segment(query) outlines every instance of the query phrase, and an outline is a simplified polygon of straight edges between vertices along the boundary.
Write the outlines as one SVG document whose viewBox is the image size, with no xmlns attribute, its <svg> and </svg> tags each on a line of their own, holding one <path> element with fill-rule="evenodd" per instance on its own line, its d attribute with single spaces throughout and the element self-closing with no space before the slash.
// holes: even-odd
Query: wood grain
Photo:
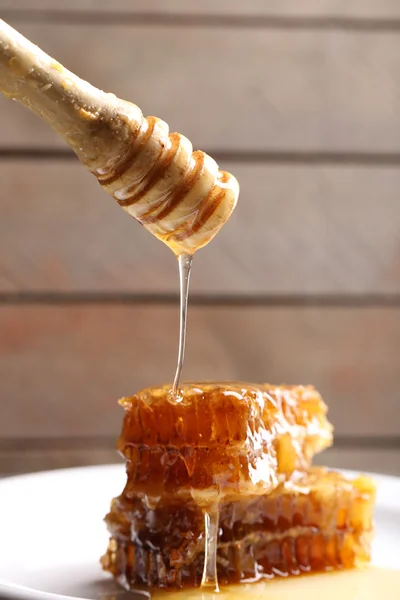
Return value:
<svg viewBox="0 0 400 600">
<path fill-rule="evenodd" d="M 2 410 L 0 437 L 52 437 L 118 435 L 122 413 L 115 400 L 142 387 L 173 380 L 177 351 L 178 306 L 80 306 L 4 306 L 0 308 L 0 371 Z M 187 380 L 241 380 L 313 384 L 320 390 L 330 407 L 330 414 L 338 435 L 397 436 L 400 428 L 400 404 L 398 400 L 398 378 L 400 370 L 400 310 L 393 308 L 378 309 L 314 308 L 239 308 L 223 307 L 192 307 L 189 313 L 189 336 L 183 377 Z"/>
<path fill-rule="evenodd" d="M 138 104 L 146 114 L 153 114 L 167 121 L 172 130 L 178 130 L 192 140 L 195 146 L 211 152 L 222 148 L 237 151 L 276 151 L 399 152 L 400 136 L 400 36 L 395 33 L 290 30 L 286 31 L 173 26 L 166 28 L 147 25 L 110 25 L 105 21 L 104 25 L 17 23 L 20 31 L 79 75 L 97 86 Z M 35 117 L 15 103 L 0 97 L 0 147 L 62 147 L 62 142 Z"/>
<path fill-rule="evenodd" d="M 235 157 L 235 162 L 221 164 L 240 179 L 242 191 L 237 211 L 214 243 L 196 256 L 191 289 L 195 294 L 235 296 L 333 294 L 383 295 L 400 293 L 400 213 L 398 208 L 399 170 L 382 164 L 400 162 L 400 37 L 399 33 L 400 3 L 393 0 L 307 0 L 303 2 L 204 0 L 200 2 L 146 0 L 70 0 L 67 4 L 49 0 L 0 0 L 0 9 L 13 12 L 17 29 L 95 85 L 138 103 L 146 114 L 156 114 L 205 150 Z M 172 379 L 176 358 L 178 306 L 95 304 L 78 305 L 0 305 L 0 371 L 2 411 L 0 437 L 18 441 L 13 450 L 0 449 L 0 473 L 10 473 L 118 461 L 111 447 L 89 445 L 90 436 L 117 437 L 122 416 L 115 399 L 145 385 Z M 329 403 L 331 417 L 340 436 L 399 436 L 398 375 L 400 371 L 400 308 L 233 307 L 228 305 L 191 308 L 185 379 L 240 379 L 315 383 Z M 176 263 L 171 253 L 119 209 L 75 162 L 0 160 L 0 295 L 26 293 L 172 294 L 177 292 Z M 0 96 L 0 149 L 63 149 L 62 142 L 29 112 Z M 354 449 L 334 448 L 317 460 L 336 466 L 400 474 L 399 449 Z M 26 439 L 59 438 L 87 435 L 88 445 L 26 448 Z M 125 23 L 111 23 L 106 15 L 120 11 L 130 16 Z"/>
<path fill-rule="evenodd" d="M 91 465 L 123 463 L 121 459 L 114 449 L 97 447 L 93 449 L 78 445 L 74 448 L 60 449 L 36 449 L 32 450 L 27 447 L 19 449 L 4 451 L 0 450 L 0 476 L 12 475 L 52 469 L 76 467 Z M 317 456 L 315 463 L 327 466 L 331 468 L 345 468 L 357 471 L 367 471 L 400 476 L 400 449 L 346 449 L 334 447 Z"/>
<path fill-rule="evenodd" d="M 398 194 L 400 186 L 400 170 L 388 168 L 376 169 L 257 165 L 240 165 L 225 163 L 225 167 L 237 176 L 241 184 L 241 196 L 233 217 L 211 244 L 195 256 L 191 291 L 198 294 L 221 294 L 243 296 L 263 294 L 372 294 L 400 292 L 400 217 Z M 144 230 L 117 205 L 76 162 L 0 162 L 0 292 L 87 292 L 178 293 L 178 280 L 176 260 L 168 249 Z"/>
<path fill-rule="evenodd" d="M 334 447 L 324 452 L 316 457 L 315 464 L 325 465 L 331 468 L 349 469 L 357 471 L 364 471 L 391 475 L 400 476 L 400 449 L 345 449 Z"/>
<path fill-rule="evenodd" d="M 247 0 L 243 2 L 239 0 L 203 0 L 195 2 L 189 2 L 185 0 L 141 0 L 115 0 L 111 3 L 107 0 L 70 0 L 66 3 L 55 0 L 0 0 L 0 8 L 19 10 L 29 9 L 76 10 L 85 10 L 114 12 L 120 10 L 131 12 L 156 12 L 202 14 L 206 13 L 215 14 L 231 14 L 246 15 L 250 14 L 275 15 L 336 15 L 372 17 L 391 17 L 400 15 L 400 7 L 397 0 L 324 0 L 287 0 L 283 2 L 279 0 Z"/>
<path fill-rule="evenodd" d="M 400 186 L 400 171 L 391 168 L 369 169 L 258 166 L 225 164 L 241 182 L 241 198 L 233 217 L 213 243 L 195 256 L 191 291 L 202 294 L 232 294 L 241 296 L 263 294 L 391 293 L 400 291 L 400 216 L 397 191 Z M 0 292 L 101 292 L 178 293 L 177 265 L 172 253 L 123 212 L 117 205 L 77 163 L 26 162 L 0 163 L 0 208 Z"/>
</svg>

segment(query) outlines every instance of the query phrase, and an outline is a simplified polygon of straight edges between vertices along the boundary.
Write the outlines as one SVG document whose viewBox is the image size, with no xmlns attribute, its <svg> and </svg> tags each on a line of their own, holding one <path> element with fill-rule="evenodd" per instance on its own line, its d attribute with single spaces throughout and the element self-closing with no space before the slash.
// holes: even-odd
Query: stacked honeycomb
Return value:
<svg viewBox="0 0 400 600">
<path fill-rule="evenodd" d="M 170 386 L 147 389 L 132 397 L 121 400 L 126 414 L 117 447 L 126 460 L 127 482 L 122 494 L 114 500 L 106 520 L 111 536 L 108 550 L 102 560 L 103 567 L 128 589 L 140 583 L 150 587 L 199 586 L 202 578 L 205 551 L 204 514 L 218 508 L 219 517 L 217 555 L 218 580 L 222 584 L 304 572 L 353 567 L 359 562 L 369 560 L 375 485 L 365 476 L 350 482 L 340 474 L 311 466 L 312 456 L 332 443 L 332 428 L 326 417 L 326 405 L 313 387 L 234 384 L 183 385 L 178 398 L 171 397 Z"/>
</svg>

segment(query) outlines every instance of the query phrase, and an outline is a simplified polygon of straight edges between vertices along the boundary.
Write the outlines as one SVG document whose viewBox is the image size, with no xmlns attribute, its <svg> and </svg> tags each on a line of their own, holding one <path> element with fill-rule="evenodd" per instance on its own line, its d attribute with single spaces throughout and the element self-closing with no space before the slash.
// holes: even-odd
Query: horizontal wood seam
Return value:
<svg viewBox="0 0 400 600">
<path fill-rule="evenodd" d="M 113 436 L 72 437 L 56 438 L 47 437 L 33 438 L 0 438 L 0 453 L 19 451 L 37 451 L 66 450 L 115 449 L 117 434 Z M 335 436 L 334 445 L 335 448 L 354 450 L 365 449 L 400 449 L 400 436 L 347 436 Z M 122 409 L 121 411 L 121 421 L 122 419 Z"/>
<path fill-rule="evenodd" d="M 241 151 L 218 149 L 204 149 L 214 160 L 240 164 L 310 165 L 321 166 L 384 167 L 393 167 L 398 168 L 400 164 L 400 152 L 334 151 L 279 151 L 275 150 L 255 151 Z M 0 161 L 17 161 L 21 160 L 42 161 L 61 161 L 78 160 L 72 151 L 62 148 L 14 148 L 0 147 Z"/>
<path fill-rule="evenodd" d="M 376 33 L 400 33 L 400 18 L 361 17 L 352 16 L 346 17 L 331 15 L 324 16 L 278 15 L 262 15 L 202 14 L 151 12 L 153 13 L 124 11 L 106 12 L 108 11 L 33 9 L 19 9 L 3 9 L 1 18 L 17 23 L 32 23 L 95 26 L 138 26 L 177 27 L 232 28 L 286 30 L 337 31 Z"/>
<path fill-rule="evenodd" d="M 202 306 L 209 307 L 220 306 L 245 308 L 250 306 L 271 307 L 306 308 L 310 307 L 321 308 L 367 308 L 374 307 L 400 308 L 400 294 L 370 294 L 310 294 L 298 295 L 294 294 L 280 295 L 273 294 L 269 295 L 212 295 L 190 294 L 189 301 L 190 306 Z M 18 292 L 14 293 L 0 293 L 0 305 L 69 305 L 152 305 L 156 306 L 169 305 L 177 305 L 179 300 L 178 294 L 151 293 L 147 294 L 134 293 L 96 292 Z"/>
</svg>

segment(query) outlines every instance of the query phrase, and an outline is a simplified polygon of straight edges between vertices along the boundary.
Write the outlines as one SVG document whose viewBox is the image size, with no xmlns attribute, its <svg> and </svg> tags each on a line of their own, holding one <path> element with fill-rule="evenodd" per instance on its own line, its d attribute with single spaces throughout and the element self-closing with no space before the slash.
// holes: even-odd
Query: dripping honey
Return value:
<svg viewBox="0 0 400 600">
<path fill-rule="evenodd" d="M 172 389 L 172 395 L 175 400 L 179 400 L 179 387 L 183 366 L 185 352 L 187 328 L 188 299 L 189 293 L 189 287 L 192 262 L 192 256 L 188 254 L 185 254 L 178 257 L 180 285 L 180 314 L 179 337 L 178 358 L 176 371 Z"/>
</svg>

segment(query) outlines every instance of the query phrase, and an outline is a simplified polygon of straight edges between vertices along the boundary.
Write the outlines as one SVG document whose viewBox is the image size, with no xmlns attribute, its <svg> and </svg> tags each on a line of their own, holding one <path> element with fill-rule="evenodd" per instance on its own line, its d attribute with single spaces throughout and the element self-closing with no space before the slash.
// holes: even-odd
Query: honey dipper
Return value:
<svg viewBox="0 0 400 600">
<path fill-rule="evenodd" d="M 237 203 L 239 188 L 236 179 L 229 173 L 219 170 L 216 162 L 202 151 L 193 151 L 191 142 L 179 133 L 169 133 L 168 124 L 155 117 L 145 117 L 137 106 L 96 88 L 66 69 L 2 20 L 0 20 L 0 90 L 8 97 L 18 101 L 37 114 L 59 134 L 75 152 L 81 162 L 98 180 L 101 185 L 122 207 L 148 230 L 170 247 L 176 255 L 191 254 L 208 243 L 227 221 Z"/>
</svg>

